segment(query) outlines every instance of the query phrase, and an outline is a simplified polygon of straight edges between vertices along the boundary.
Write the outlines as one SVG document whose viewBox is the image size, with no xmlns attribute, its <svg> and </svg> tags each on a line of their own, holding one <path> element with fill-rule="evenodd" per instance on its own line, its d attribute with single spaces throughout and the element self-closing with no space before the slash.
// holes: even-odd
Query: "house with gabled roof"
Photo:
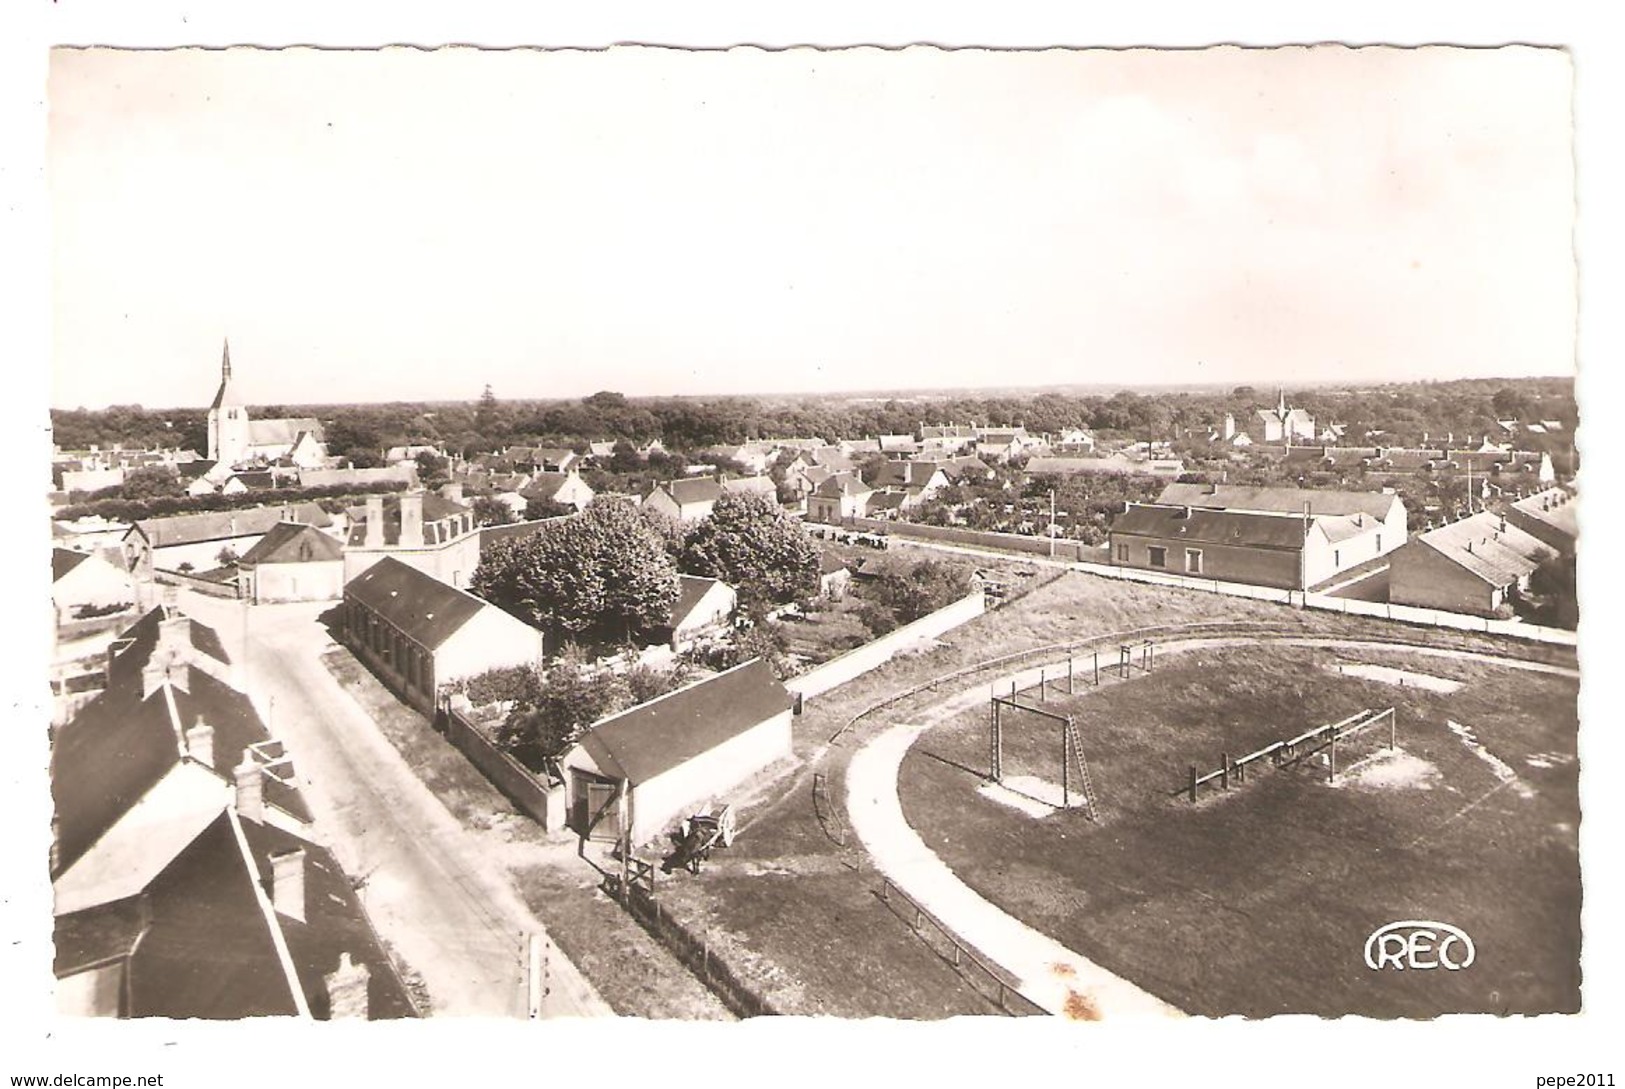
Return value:
<svg viewBox="0 0 1625 1089">
<path fill-rule="evenodd" d="M 709 516 L 716 500 L 724 493 L 721 485 L 712 477 L 700 477 L 656 483 L 642 500 L 643 506 L 678 522 L 697 522 Z"/>
<path fill-rule="evenodd" d="M 855 474 L 843 472 L 825 479 L 808 497 L 808 519 L 814 522 L 835 523 L 847 518 L 865 516 L 869 499 L 875 490 Z"/>
<path fill-rule="evenodd" d="M 413 1004 L 336 859 L 313 838 L 310 812 L 299 794 L 286 748 L 269 734 L 249 700 L 231 682 L 231 666 L 216 632 L 162 606 L 122 633 L 109 650 L 107 687 L 55 733 L 51 767 L 55 812 L 52 857 L 58 1009 L 72 1015 L 233 1019 L 267 1014 L 312 1018 L 413 1016 Z"/>
<path fill-rule="evenodd" d="M 594 490 L 582 478 L 578 470 L 573 467 L 566 472 L 542 471 L 534 474 L 524 488 L 520 489 L 518 495 L 528 503 L 532 501 L 547 501 L 570 507 L 578 512 L 585 509 L 594 499 Z"/>
<path fill-rule="evenodd" d="M 343 612 L 345 639 L 360 658 L 407 703 L 432 715 L 443 686 L 494 668 L 541 665 L 544 647 L 542 633 L 493 605 L 392 556 L 385 556 L 345 584 Z"/>
<path fill-rule="evenodd" d="M 58 624 L 77 618 L 88 611 L 101 615 L 122 606 L 133 607 L 139 600 L 135 582 L 122 565 L 122 557 L 116 548 L 112 550 L 112 558 L 105 554 L 54 548 L 52 554 L 52 600 Z"/>
<path fill-rule="evenodd" d="M 653 840 L 700 804 L 724 801 L 749 778 L 792 756 L 791 729 L 792 698 L 766 661 L 757 658 L 595 723 L 563 757 L 571 826 L 584 838 L 614 841 L 625 832 L 633 848 Z"/>
<path fill-rule="evenodd" d="M 768 475 L 756 475 L 741 477 L 725 477 L 719 482 L 723 493 L 742 495 L 756 495 L 776 504 L 778 495 L 777 486 Z"/>
<path fill-rule="evenodd" d="M 237 561 L 238 596 L 254 604 L 280 602 L 337 600 L 342 596 L 344 580 L 343 548 L 336 538 L 307 524 L 285 521 L 275 526 Z"/>
<path fill-rule="evenodd" d="M 1541 564 L 1558 556 L 1558 551 L 1496 513 L 1484 511 L 1415 536 L 1390 558 L 1389 595 L 1390 603 L 1488 617 L 1507 614 L 1513 592 L 1528 589 L 1530 576 Z"/>
<path fill-rule="evenodd" d="M 1169 484 L 1153 504 L 1132 504 L 1111 523 L 1110 560 L 1114 565 L 1286 589 L 1307 590 L 1325 583 L 1336 575 L 1385 556 L 1404 544 L 1407 532 L 1405 507 L 1396 494 L 1204 484 Z"/>
</svg>

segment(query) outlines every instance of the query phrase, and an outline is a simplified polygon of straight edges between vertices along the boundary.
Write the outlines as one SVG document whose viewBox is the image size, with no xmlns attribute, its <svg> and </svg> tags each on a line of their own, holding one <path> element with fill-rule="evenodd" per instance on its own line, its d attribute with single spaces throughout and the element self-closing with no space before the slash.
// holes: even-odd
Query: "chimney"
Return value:
<svg viewBox="0 0 1625 1089">
<path fill-rule="evenodd" d="M 304 922 L 306 917 L 306 902 L 305 875 L 306 855 L 303 848 L 293 848 L 270 856 L 272 872 L 270 893 L 274 908 L 280 914 Z"/>
<path fill-rule="evenodd" d="M 367 496 L 364 546 L 368 548 L 381 548 L 384 544 L 384 496 L 374 493 Z"/>
<path fill-rule="evenodd" d="M 235 808 L 240 817 L 258 823 L 262 821 L 264 812 L 262 769 L 249 749 L 244 749 L 243 762 L 234 769 L 235 799 Z"/>
<path fill-rule="evenodd" d="M 371 974 L 366 965 L 352 961 L 350 953 L 346 951 L 341 956 L 338 968 L 324 977 L 328 998 L 331 1019 L 367 1019 L 369 1015 L 368 987 Z"/>
<path fill-rule="evenodd" d="M 178 587 L 166 584 L 161 587 L 160 594 L 160 603 L 164 610 L 166 617 L 173 614 L 178 608 Z"/>
<path fill-rule="evenodd" d="M 1217 495 L 1219 486 L 1219 482 L 1209 482 L 1206 495 Z"/>
<path fill-rule="evenodd" d="M 464 498 L 463 485 L 459 482 L 450 482 L 442 486 L 441 493 L 444 498 L 454 502 L 462 502 Z M 575 474 L 573 466 L 570 473 Z"/>
<path fill-rule="evenodd" d="M 403 493 L 400 502 L 401 526 L 399 544 L 403 547 L 422 547 L 424 539 L 423 492 Z"/>
<path fill-rule="evenodd" d="M 214 729 L 200 719 L 184 733 L 187 753 L 196 761 L 211 769 L 215 766 L 214 749 Z"/>
</svg>

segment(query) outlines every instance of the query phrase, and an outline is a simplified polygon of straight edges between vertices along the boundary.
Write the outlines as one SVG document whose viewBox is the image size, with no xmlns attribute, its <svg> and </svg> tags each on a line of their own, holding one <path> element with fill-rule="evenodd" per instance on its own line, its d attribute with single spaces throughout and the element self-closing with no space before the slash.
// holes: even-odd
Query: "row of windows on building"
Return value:
<svg viewBox="0 0 1625 1089">
<path fill-rule="evenodd" d="M 386 664 L 404 677 L 410 687 L 428 691 L 432 681 L 432 663 L 430 655 L 356 602 L 350 602 L 346 618 L 347 629 Z"/>
</svg>

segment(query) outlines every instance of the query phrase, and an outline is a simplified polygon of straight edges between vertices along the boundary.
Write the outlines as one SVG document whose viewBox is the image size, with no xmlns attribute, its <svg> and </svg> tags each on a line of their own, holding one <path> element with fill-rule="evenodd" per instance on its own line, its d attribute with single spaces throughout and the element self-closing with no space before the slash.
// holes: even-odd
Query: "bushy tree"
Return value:
<svg viewBox="0 0 1625 1089">
<path fill-rule="evenodd" d="M 600 645 L 637 636 L 667 623 L 678 594 L 677 571 L 658 537 L 630 503 L 618 499 L 592 503 L 580 516 L 546 525 L 536 533 L 517 540 L 497 543 L 482 559 L 471 580 L 476 593 L 523 620 L 567 639 Z"/>
<path fill-rule="evenodd" d="M 764 496 L 727 493 L 717 500 L 709 517 L 691 528 L 684 542 L 681 565 L 687 573 L 720 579 L 736 588 L 743 603 L 788 603 L 817 593 L 819 572 L 819 552 L 800 525 Z"/>
<path fill-rule="evenodd" d="M 607 670 L 592 670 L 585 656 L 578 648 L 568 647 L 550 667 L 533 701 L 514 709 L 498 732 L 498 743 L 534 768 L 559 757 L 595 722 L 631 705 L 631 692 L 624 680 Z"/>
<path fill-rule="evenodd" d="M 513 512 L 508 505 L 490 496 L 475 497 L 472 503 L 472 508 L 476 522 L 480 526 L 512 524 L 516 519 Z"/>
<path fill-rule="evenodd" d="M 909 565 L 900 565 L 885 572 L 878 578 L 867 596 L 892 610 L 899 623 L 908 623 L 955 602 L 972 591 L 972 571 L 968 565 L 951 561 L 926 558 Z"/>
</svg>

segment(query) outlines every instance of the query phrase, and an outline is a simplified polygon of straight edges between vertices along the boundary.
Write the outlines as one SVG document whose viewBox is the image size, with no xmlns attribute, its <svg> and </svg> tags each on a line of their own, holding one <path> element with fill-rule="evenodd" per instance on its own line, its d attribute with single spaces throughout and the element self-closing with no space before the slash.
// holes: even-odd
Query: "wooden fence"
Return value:
<svg viewBox="0 0 1625 1089">
<path fill-rule="evenodd" d="M 731 1012 L 740 1017 L 776 1016 L 784 1013 L 772 1001 L 744 980 L 710 944 L 706 938 L 693 933 L 640 884 L 630 884 L 623 889 L 617 875 L 605 875 L 603 886 L 606 893 L 616 900 L 654 937 L 697 977 Z"/>
<path fill-rule="evenodd" d="M 1047 1011 L 1020 993 L 1015 982 L 1003 970 L 991 965 L 967 946 L 945 925 L 888 878 L 883 877 L 879 897 L 893 913 L 910 927 L 932 951 L 953 967 L 966 982 L 1001 1013 L 1011 1016 L 1047 1015 Z"/>
<path fill-rule="evenodd" d="M 1238 759 L 1232 759 L 1228 753 L 1221 754 L 1220 768 L 1200 776 L 1195 765 L 1190 765 L 1188 782 L 1169 793 L 1175 797 L 1187 794 L 1192 803 L 1198 801 L 1200 788 L 1215 782 L 1224 790 L 1229 790 L 1233 782 L 1239 785 L 1245 782 L 1248 766 L 1267 758 L 1274 767 L 1286 767 L 1323 750 L 1330 750 L 1329 779 L 1336 781 L 1336 744 L 1357 732 L 1387 720 L 1390 728 L 1389 748 L 1395 747 L 1395 708 L 1382 710 L 1365 709 L 1337 722 L 1311 728 L 1290 739 L 1276 741 Z"/>
</svg>

